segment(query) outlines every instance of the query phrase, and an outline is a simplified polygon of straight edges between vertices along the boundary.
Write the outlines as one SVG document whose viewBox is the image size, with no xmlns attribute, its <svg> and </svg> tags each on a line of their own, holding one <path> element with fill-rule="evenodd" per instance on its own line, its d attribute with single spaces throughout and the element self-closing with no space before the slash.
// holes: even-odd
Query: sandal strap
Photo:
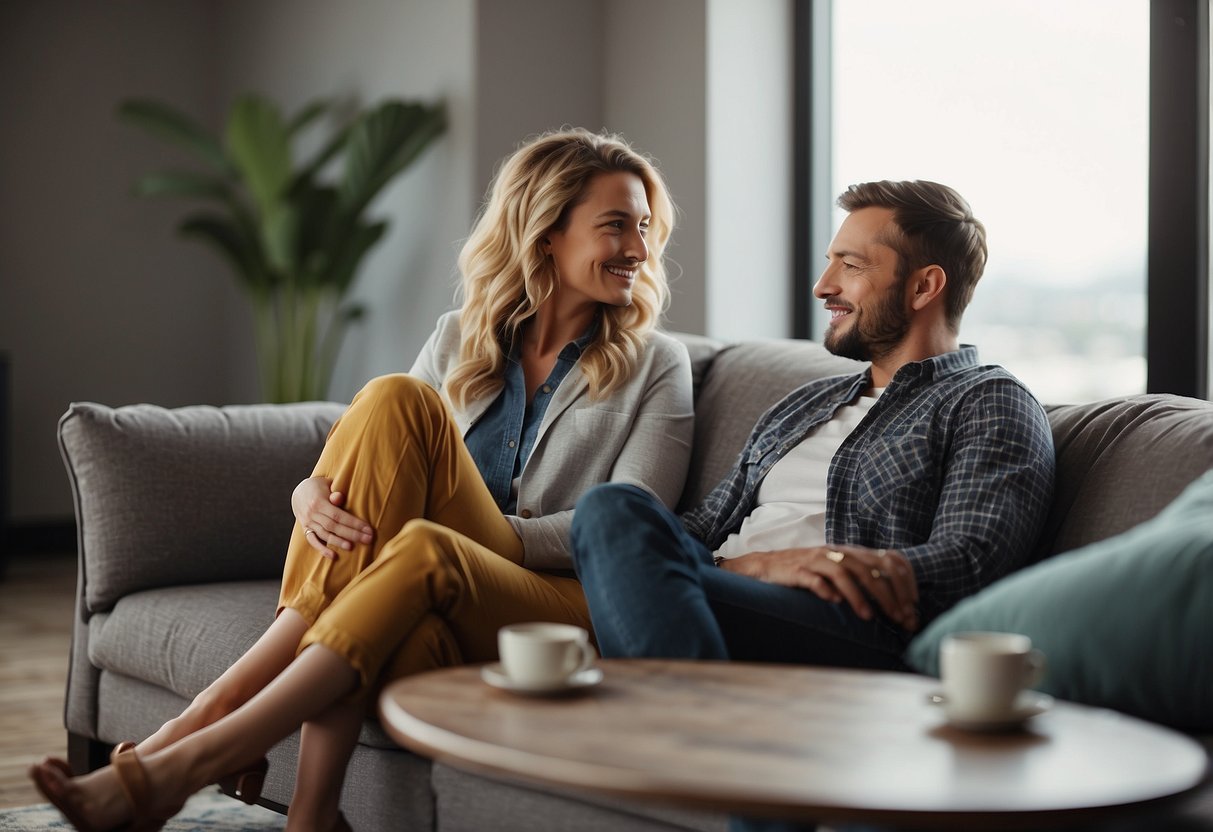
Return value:
<svg viewBox="0 0 1213 832">
<path fill-rule="evenodd" d="M 110 762 L 113 763 L 118 756 L 130 752 L 134 751 L 136 746 L 134 742 L 130 741 L 122 741 L 113 747 L 110 756 Z"/>
<path fill-rule="evenodd" d="M 131 808 L 135 821 L 143 819 L 147 810 L 151 795 L 150 785 L 145 771 L 137 755 L 133 752 L 114 755 L 111 762 L 117 776 L 118 782 Z"/>
</svg>

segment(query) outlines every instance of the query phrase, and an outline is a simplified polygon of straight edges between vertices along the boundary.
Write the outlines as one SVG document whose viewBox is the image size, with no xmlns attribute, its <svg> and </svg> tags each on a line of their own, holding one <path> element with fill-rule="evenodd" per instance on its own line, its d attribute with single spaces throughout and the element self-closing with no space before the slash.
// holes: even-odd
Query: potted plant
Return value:
<svg viewBox="0 0 1213 832">
<path fill-rule="evenodd" d="M 233 103 L 221 138 L 169 104 L 138 98 L 121 102 L 117 112 L 123 120 L 190 151 L 202 168 L 145 173 L 134 185 L 138 195 L 184 197 L 207 203 L 181 220 L 179 233 L 209 244 L 229 263 L 253 305 L 259 370 L 265 399 L 274 403 L 325 398 L 339 347 L 349 324 L 363 316 L 362 307 L 344 301 L 364 256 L 383 236 L 390 223 L 366 217 L 368 205 L 389 182 L 411 164 L 446 128 L 443 106 L 389 99 L 355 115 L 329 137 L 311 157 L 297 163 L 293 149 L 297 138 L 331 108 L 329 102 L 315 101 L 287 118 L 274 103 L 259 95 L 245 94 Z"/>
</svg>

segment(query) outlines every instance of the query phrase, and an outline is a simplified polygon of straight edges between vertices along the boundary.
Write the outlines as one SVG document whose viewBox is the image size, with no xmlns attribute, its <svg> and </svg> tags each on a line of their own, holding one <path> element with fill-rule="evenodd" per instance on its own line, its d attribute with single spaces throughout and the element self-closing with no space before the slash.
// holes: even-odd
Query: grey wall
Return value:
<svg viewBox="0 0 1213 832">
<path fill-rule="evenodd" d="M 749 222 L 743 234 L 728 234 L 735 216 L 765 185 L 720 172 L 744 155 L 709 155 L 710 111 L 727 119 L 729 88 L 712 75 L 746 66 L 748 83 L 784 84 L 787 76 L 777 56 L 748 67 L 745 50 L 763 47 L 720 48 L 759 6 L 764 37 L 771 38 L 791 0 L 355 0 L 337 5 L 323 0 L 125 0 L 103 4 L 85 0 L 13 0 L 0 4 L 0 344 L 13 363 L 13 519 L 22 522 L 70 517 L 70 498 L 54 438 L 56 421 L 73 399 L 119 405 L 143 400 L 168 406 L 257 400 L 248 308 L 229 273 L 210 251 L 176 238 L 173 228 L 184 207 L 128 195 L 137 174 L 182 158 L 114 119 L 113 108 L 122 97 L 147 94 L 176 103 L 216 128 L 235 93 L 258 89 L 291 109 L 318 95 L 371 102 L 388 95 L 445 99 L 451 130 L 372 207 L 393 222 L 389 235 L 367 259 L 354 291 L 373 313 L 346 341 L 329 397 L 346 401 L 370 376 L 407 368 L 439 313 L 453 305 L 456 255 L 498 161 L 529 135 L 568 124 L 620 132 L 659 163 L 682 210 L 670 255 L 681 268 L 668 321 L 670 328 L 711 334 L 709 287 L 744 286 L 745 255 L 750 246 L 775 246 L 763 262 L 764 279 L 773 279 L 784 229 Z M 761 314 L 750 335 L 778 335 Z M 755 138 L 733 123 L 729 143 Z"/>
<path fill-rule="evenodd" d="M 679 221 L 669 248 L 672 302 L 667 318 L 670 329 L 701 333 L 705 331 L 705 234 L 707 11 L 704 0 L 611 0 L 605 28 L 606 51 L 604 60 L 606 85 L 605 118 L 609 128 L 623 133 L 658 163 L 679 210 Z"/>
<path fill-rule="evenodd" d="M 98 4 L 88 0 L 0 3 L 0 321 L 0 349 L 10 354 L 13 374 L 12 513 L 14 520 L 71 514 L 70 498 L 55 441 L 55 425 L 70 401 L 91 399 L 117 404 L 147 400 L 172 405 L 230 400 L 226 296 L 216 288 L 229 278 L 205 253 L 183 245 L 173 235 L 173 218 L 159 206 L 128 195 L 135 175 L 170 157 L 113 119 L 117 99 L 133 93 L 161 96 L 202 114 L 211 112 L 215 83 L 210 68 L 215 11 L 208 2 Z"/>
</svg>

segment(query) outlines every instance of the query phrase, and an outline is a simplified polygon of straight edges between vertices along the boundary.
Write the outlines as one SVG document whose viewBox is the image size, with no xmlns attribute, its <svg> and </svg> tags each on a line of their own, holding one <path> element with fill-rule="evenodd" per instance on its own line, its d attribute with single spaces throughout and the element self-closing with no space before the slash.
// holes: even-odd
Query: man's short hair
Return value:
<svg viewBox="0 0 1213 832">
<path fill-rule="evenodd" d="M 898 254 L 897 276 L 903 281 L 915 270 L 932 265 L 941 266 L 948 281 L 945 292 L 947 322 L 954 331 L 958 330 L 962 314 L 972 298 L 975 287 L 984 270 L 988 254 L 984 225 L 974 217 L 968 202 L 949 186 L 925 180 L 905 181 L 884 181 L 852 185 L 838 197 L 837 204 L 849 213 L 868 207 L 890 208 L 900 233 L 882 241 Z"/>
</svg>

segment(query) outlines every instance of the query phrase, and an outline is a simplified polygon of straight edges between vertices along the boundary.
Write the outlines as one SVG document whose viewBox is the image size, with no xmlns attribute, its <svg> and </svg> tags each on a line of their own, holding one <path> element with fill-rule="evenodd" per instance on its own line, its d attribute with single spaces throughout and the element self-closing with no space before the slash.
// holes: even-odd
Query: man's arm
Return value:
<svg viewBox="0 0 1213 832">
<path fill-rule="evenodd" d="M 930 618 L 1025 563 L 1033 550 L 1051 504 L 1055 463 L 1051 429 L 1042 408 L 1030 394 L 1012 379 L 997 379 L 969 390 L 956 413 L 942 487 L 929 538 L 923 543 L 901 549 L 913 566 L 923 600 L 923 618 Z"/>
</svg>

